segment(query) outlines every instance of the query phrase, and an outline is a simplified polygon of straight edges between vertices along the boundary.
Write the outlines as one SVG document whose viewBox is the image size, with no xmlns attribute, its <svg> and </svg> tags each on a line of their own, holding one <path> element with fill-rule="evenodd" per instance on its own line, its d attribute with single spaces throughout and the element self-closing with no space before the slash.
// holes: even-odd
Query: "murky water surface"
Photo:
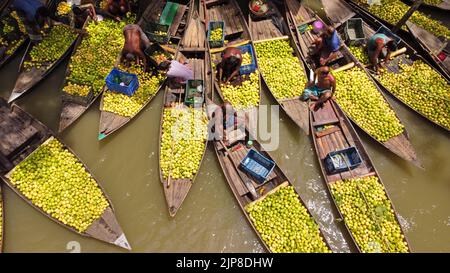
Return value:
<svg viewBox="0 0 450 273">
<path fill-rule="evenodd" d="M 176 218 L 171 219 L 168 214 L 159 178 L 157 157 L 159 126 L 162 98 L 161 92 L 146 109 L 133 121 L 103 142 L 97 141 L 99 115 L 98 102 L 75 124 L 62 134 L 63 139 L 90 168 L 112 200 L 120 223 L 135 252 L 262 252 L 263 248 L 244 217 L 225 180 L 211 144 L 208 149 L 198 177 Z M 449 164 L 450 140 L 449 135 L 390 98 L 394 107 L 410 133 L 411 141 L 424 164 L 426 170 L 419 169 L 395 156 L 367 137 L 362 131 L 358 131 L 383 180 L 406 230 L 406 234 L 413 250 L 417 252 L 450 252 L 450 171 Z M 303 134 L 285 114 L 280 111 L 279 148 L 271 154 L 289 176 L 321 226 L 334 251 L 346 252 L 355 250 L 332 204 L 321 176 L 311 140 Z M 67 244 L 72 241 L 80 242 L 82 252 L 121 252 L 120 248 L 77 235 L 51 221 L 29 206 L 5 186 L 6 239 L 4 252 L 68 252 Z M 18 101 L 20 105 L 56 132 L 60 108 L 59 90 L 63 82 L 64 70 L 67 63 L 63 64 L 30 93 Z M 7 98 L 14 85 L 21 54 L 0 71 L 0 96 Z M 275 104 L 274 100 L 263 89 L 263 104 Z"/>
</svg>

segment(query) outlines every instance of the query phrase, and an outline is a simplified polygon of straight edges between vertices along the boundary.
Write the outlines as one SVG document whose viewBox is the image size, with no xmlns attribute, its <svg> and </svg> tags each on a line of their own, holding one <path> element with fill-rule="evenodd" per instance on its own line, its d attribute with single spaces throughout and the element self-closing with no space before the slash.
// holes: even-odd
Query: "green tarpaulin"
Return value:
<svg viewBox="0 0 450 273">
<path fill-rule="evenodd" d="M 171 2 L 167 2 L 160 17 L 160 19 L 159 23 L 165 25 L 171 25 L 173 21 L 179 7 L 179 4 Z"/>
</svg>

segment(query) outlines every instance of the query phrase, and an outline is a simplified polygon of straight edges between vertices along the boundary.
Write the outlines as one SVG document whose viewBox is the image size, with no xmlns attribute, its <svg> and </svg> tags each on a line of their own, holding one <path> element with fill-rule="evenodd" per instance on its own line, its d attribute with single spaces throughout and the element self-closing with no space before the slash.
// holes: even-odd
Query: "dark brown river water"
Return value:
<svg viewBox="0 0 450 273">
<path fill-rule="evenodd" d="M 103 142 L 97 140 L 98 125 L 100 112 L 98 102 L 75 124 L 62 134 L 63 139 L 89 167 L 109 195 L 114 205 L 118 219 L 132 247 L 134 252 L 260 252 L 264 251 L 252 229 L 246 221 L 225 180 L 211 144 L 208 149 L 198 177 L 182 207 L 174 219 L 169 217 L 158 172 L 158 139 L 162 92 L 133 121 Z M 426 169 L 421 170 L 395 156 L 367 137 L 362 131 L 358 131 L 379 172 L 397 210 L 412 248 L 416 252 L 450 252 L 450 170 L 449 166 L 450 140 L 449 135 L 390 98 L 393 106 L 408 130 L 413 144 Z M 331 203 L 321 176 L 311 140 L 302 133 L 284 113 L 280 110 L 279 148 L 271 153 L 293 182 L 321 226 L 334 251 L 346 252 L 355 250 L 342 224 L 338 221 L 336 211 Z M 24 202 L 9 189 L 5 187 L 5 252 L 70 252 L 70 245 L 79 243 L 82 252 L 125 252 L 120 248 L 77 235 L 49 220 Z M 17 103 L 56 132 L 60 108 L 59 89 L 62 85 L 66 63 L 63 63 L 45 80 Z M 21 54 L 0 71 L 0 96 L 7 98 L 14 85 Z M 277 104 L 264 89 L 262 104 Z"/>
</svg>

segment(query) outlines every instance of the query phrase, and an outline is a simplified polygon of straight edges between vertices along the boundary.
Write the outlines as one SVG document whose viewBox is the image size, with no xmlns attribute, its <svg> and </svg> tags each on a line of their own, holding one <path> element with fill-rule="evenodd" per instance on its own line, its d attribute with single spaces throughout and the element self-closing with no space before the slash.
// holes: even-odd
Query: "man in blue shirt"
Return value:
<svg viewBox="0 0 450 273">
<path fill-rule="evenodd" d="M 321 36 L 314 41 L 315 46 L 315 51 L 314 55 L 318 55 L 319 61 L 320 66 L 324 66 L 337 57 L 337 53 L 340 47 L 340 40 L 337 32 L 332 26 L 327 26 Z"/>
<path fill-rule="evenodd" d="M 13 9 L 15 10 L 22 21 L 30 38 L 32 42 L 37 42 L 42 40 L 41 30 L 44 26 L 49 15 L 49 11 L 48 10 L 43 3 L 38 0 L 14 0 L 12 4 Z"/>
</svg>

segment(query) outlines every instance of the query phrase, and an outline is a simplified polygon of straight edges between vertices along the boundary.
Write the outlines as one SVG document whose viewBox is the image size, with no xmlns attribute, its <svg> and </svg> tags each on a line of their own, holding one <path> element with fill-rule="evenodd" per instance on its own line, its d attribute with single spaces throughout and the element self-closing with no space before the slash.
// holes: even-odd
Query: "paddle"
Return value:
<svg viewBox="0 0 450 273">
<path fill-rule="evenodd" d="M 233 166 L 236 170 L 241 179 L 242 180 L 252 196 L 252 198 L 253 200 L 257 198 L 258 196 L 257 192 L 250 179 L 241 171 L 238 168 L 232 159 L 228 151 L 229 151 L 227 147 L 223 142 L 222 140 L 219 140 L 220 144 L 224 147 L 225 151 L 225 155 L 228 157 L 231 162 Z"/>
</svg>

